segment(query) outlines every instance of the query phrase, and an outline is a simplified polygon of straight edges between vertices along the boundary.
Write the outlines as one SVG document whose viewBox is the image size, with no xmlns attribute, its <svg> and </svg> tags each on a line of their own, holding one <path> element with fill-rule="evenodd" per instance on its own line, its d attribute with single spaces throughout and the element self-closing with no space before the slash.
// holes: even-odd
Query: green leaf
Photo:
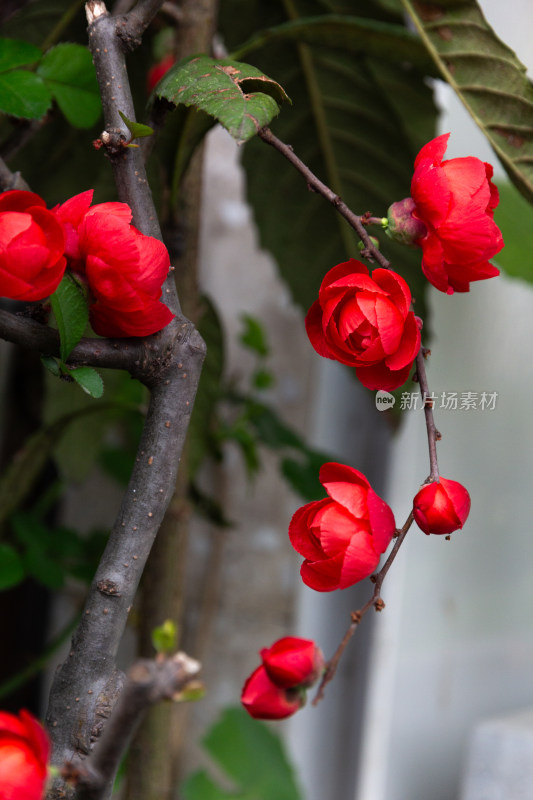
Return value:
<svg viewBox="0 0 533 800">
<path fill-rule="evenodd" d="M 494 217 L 501 230 L 505 244 L 504 249 L 493 259 L 508 275 L 533 282 L 533 210 L 531 206 L 517 191 L 511 184 L 499 184 L 500 202 L 495 212 Z"/>
<path fill-rule="evenodd" d="M 38 75 L 42 78 L 52 94 L 62 112 L 72 126 L 79 128 L 91 127 L 98 119 L 101 113 L 101 103 L 95 71 L 91 55 L 87 48 L 73 43 L 62 43 L 48 51 L 43 58 L 37 70 Z"/>
<path fill-rule="evenodd" d="M 289 447 L 303 450 L 305 446 L 302 439 L 295 431 L 285 424 L 273 409 L 263 404 L 253 401 L 248 401 L 246 405 L 246 412 L 248 418 L 255 429 L 258 439 L 272 449 L 279 449 Z"/>
<path fill-rule="evenodd" d="M 178 63 L 165 75 L 156 88 L 156 95 L 167 100 L 177 106 L 182 104 L 200 109 L 221 123 L 238 142 L 242 143 L 253 137 L 260 128 L 268 124 L 279 112 L 280 103 L 290 101 L 283 88 L 275 81 L 265 75 L 259 70 L 249 65 L 228 59 L 218 60 L 205 56 L 194 56 Z"/>
<path fill-rule="evenodd" d="M 56 377 L 60 377 L 62 373 L 57 359 L 51 356 L 42 356 L 41 361 L 44 367 L 52 374 Z"/>
<path fill-rule="evenodd" d="M 269 349 L 264 329 L 260 322 L 254 317 L 248 314 L 242 314 L 241 319 L 244 325 L 244 329 L 239 337 L 239 341 L 246 347 L 263 357 L 268 355 Z"/>
<path fill-rule="evenodd" d="M 146 137 L 151 135 L 155 132 L 152 128 L 146 125 L 133 121 L 129 119 L 119 110 L 119 114 L 123 121 L 126 125 L 131 134 L 132 139 Z"/>
<path fill-rule="evenodd" d="M 182 786 L 182 793 L 184 800 L 229 800 L 236 797 L 235 794 L 229 793 L 219 788 L 203 769 L 193 774 L 186 780 Z"/>
<path fill-rule="evenodd" d="M 78 281 L 66 272 L 56 291 L 50 297 L 52 307 L 57 323 L 60 336 L 61 348 L 61 360 L 66 361 L 73 348 L 77 345 L 84 333 L 88 320 L 88 306 L 84 291 Z"/>
<path fill-rule="evenodd" d="M 159 653 L 171 654 L 176 650 L 177 642 L 177 628 L 176 623 L 172 620 L 168 619 L 160 626 L 153 629 L 152 634 L 152 642 L 155 650 Z"/>
<path fill-rule="evenodd" d="M 8 589 L 18 584 L 24 579 L 25 575 L 24 565 L 20 556 L 12 546 L 4 543 L 0 543 L 0 590 Z"/>
<path fill-rule="evenodd" d="M 85 392 L 96 399 L 102 397 L 104 390 L 103 380 L 97 371 L 91 367 L 80 367 L 68 371 L 68 373 Z"/>
<path fill-rule="evenodd" d="M 298 790 L 292 769 L 288 762 L 279 737 L 275 734 L 263 723 L 253 719 L 242 708 L 231 708 L 224 711 L 220 720 L 208 733 L 203 742 L 209 754 L 232 780 L 237 784 L 239 790 L 228 797 L 260 798 L 260 800 L 300 800 L 301 796 Z"/>
<path fill-rule="evenodd" d="M 22 70 L 15 70 L 0 74 L 0 112 L 19 118 L 36 119 L 42 117 L 49 109 L 51 105 L 51 96 L 48 89 L 39 76 L 31 72 Z"/>
<path fill-rule="evenodd" d="M 403 58 L 396 63 L 348 48 L 317 43 L 313 45 L 278 40 L 248 56 L 258 68 L 274 76 L 283 76 L 284 86 L 294 104 L 271 125 L 274 133 L 283 141 L 290 144 L 301 159 L 357 213 L 369 212 L 381 218 L 391 203 L 409 195 L 414 159 L 420 147 L 433 137 L 436 111 L 424 74 Z M 327 201 L 317 194 L 306 190 L 305 180 L 279 153 L 254 139 L 247 143 L 242 161 L 247 173 L 248 198 L 254 209 L 262 246 L 272 252 L 296 302 L 307 310 L 315 300 L 324 274 L 336 264 L 359 256 L 356 234 Z M 270 27 L 288 22 L 280 4 L 245 3 L 236 1 L 223 3 L 222 30 L 231 49 L 237 36 L 243 37 L 245 24 L 255 25 L 255 17 L 261 13 Z M 378 231 L 382 251 L 407 281 L 417 299 L 417 313 L 423 317 L 426 282 L 420 268 L 420 253 L 391 243 Z M 291 14 L 291 22 L 295 24 L 316 13 L 317 4 L 303 0 Z M 400 20 L 394 26 L 388 14 L 389 25 L 396 28 L 398 41 L 405 37 L 405 27 Z M 364 7 L 369 16 L 379 18 L 379 10 Z M 357 24 L 370 24 L 367 16 Z M 345 16 L 356 25 L 353 14 Z M 293 10 L 297 4 L 282 4 Z"/>
<path fill-rule="evenodd" d="M 333 460 L 330 456 L 319 452 L 307 451 L 304 459 L 284 458 L 281 464 L 281 472 L 292 488 L 299 495 L 308 502 L 320 499 L 324 496 L 324 489 L 319 480 L 319 471 L 321 466 L 325 463 Z"/>
<path fill-rule="evenodd" d="M 25 41 L 5 38 L 0 38 L 0 73 L 21 66 L 32 64 L 40 60 L 42 53 L 39 48 Z"/>
<path fill-rule="evenodd" d="M 302 18 L 263 30 L 253 36 L 250 40 L 239 46 L 231 54 L 231 58 L 240 59 L 265 46 L 280 41 L 294 41 L 311 45 L 319 45 L 345 49 L 353 53 L 358 52 L 396 62 L 405 60 L 429 73 L 435 72 L 432 62 L 421 42 L 410 30 L 394 24 L 360 17 L 336 14 L 325 14 L 317 17 Z"/>
<path fill-rule="evenodd" d="M 275 382 L 275 377 L 270 371 L 262 369 L 258 369 L 253 373 L 252 380 L 252 384 L 255 388 L 259 390 L 263 390 L 271 387 Z"/>
<path fill-rule="evenodd" d="M 455 91 L 494 149 L 511 180 L 529 201 L 533 203 L 533 88 L 526 74 L 526 69 L 512 50 L 501 41 L 488 24 L 475 0 L 438 2 L 426 5 L 404 0 L 404 5 L 417 28 L 428 51 L 437 65 L 443 77 Z"/>
</svg>

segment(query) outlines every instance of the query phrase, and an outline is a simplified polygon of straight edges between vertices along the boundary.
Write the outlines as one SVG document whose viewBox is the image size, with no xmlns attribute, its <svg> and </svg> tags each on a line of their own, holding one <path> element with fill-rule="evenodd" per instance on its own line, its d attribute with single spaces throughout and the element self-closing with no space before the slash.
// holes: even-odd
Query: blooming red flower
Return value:
<svg viewBox="0 0 533 800">
<path fill-rule="evenodd" d="M 395 531 L 395 521 L 391 509 L 373 490 L 365 476 L 351 467 L 335 463 L 325 463 L 320 470 L 320 479 L 330 498 L 309 503 L 298 510 L 292 518 L 289 529 L 289 535 L 292 545 L 305 559 L 301 568 L 301 575 L 304 583 L 317 591 L 329 591 L 346 588 L 371 575 L 377 567 L 381 555 L 387 548 Z"/>
<path fill-rule="evenodd" d="M 463 527 L 470 510 L 471 502 L 469 494 L 465 487 L 458 482 L 440 477 L 438 481 L 426 484 L 420 489 L 413 501 L 413 516 L 419 527 L 427 534 L 448 534 Z"/>
<path fill-rule="evenodd" d="M 249 676 L 244 685 L 241 696 L 241 703 L 251 716 L 258 719 L 283 719 L 293 714 L 305 704 L 305 692 L 294 689 L 287 689 L 277 685 L 270 679 L 264 666 L 260 666 Z"/>
<path fill-rule="evenodd" d="M 487 261 L 503 248 L 503 240 L 501 232 L 493 219 L 493 213 L 499 201 L 498 188 L 492 183 L 493 167 L 475 157 L 458 158 L 442 161 L 450 134 L 443 134 L 424 146 L 415 160 L 415 169 L 411 185 L 411 195 L 414 203 L 413 216 L 424 224 L 427 232 L 415 241 L 423 249 L 422 269 L 429 281 L 438 289 L 449 294 L 469 291 L 470 282 L 493 277 L 499 274 L 499 270 Z"/>
<path fill-rule="evenodd" d="M 61 226 L 51 211 L 47 210 L 44 200 L 32 192 L 12 190 L 0 195 L 0 296 L 23 301 L 35 301 L 44 299 L 55 291 L 63 276 L 66 265 L 64 254 L 64 234 Z"/>
<path fill-rule="evenodd" d="M 316 645 L 314 641 L 295 637 L 283 637 L 268 648 L 264 648 L 260 652 L 264 667 L 269 678 L 279 687 L 288 688 L 299 686 L 307 687 L 312 685 L 320 675 L 324 667 L 324 658 L 322 652 Z"/>
<path fill-rule="evenodd" d="M 5 712 L 0 712 L 0 800 L 42 800 L 47 774 L 47 765 L 50 749 L 47 736 L 43 728 L 29 712 L 22 710 L 18 716 Z"/>
<path fill-rule="evenodd" d="M 356 376 L 366 388 L 389 390 L 401 386 L 407 379 L 420 346 L 420 332 L 413 312 L 409 310 L 411 299 L 410 289 L 402 277 L 390 270 L 375 269 L 371 276 L 367 267 L 355 258 L 334 267 L 326 274 L 319 291 L 319 297 L 306 316 L 306 330 L 312 345 L 319 354 L 356 368 Z"/>
<path fill-rule="evenodd" d="M 170 322 L 174 315 L 160 300 L 162 284 L 167 276 L 170 265 L 168 252 L 162 242 L 150 236 L 143 235 L 131 224 L 132 212 L 127 204 L 114 202 L 91 205 L 93 190 L 75 196 L 53 210 L 65 228 L 67 265 L 80 274 L 87 282 L 91 297 L 90 320 L 94 331 L 103 336 L 118 337 L 150 335 L 160 330 Z"/>
</svg>

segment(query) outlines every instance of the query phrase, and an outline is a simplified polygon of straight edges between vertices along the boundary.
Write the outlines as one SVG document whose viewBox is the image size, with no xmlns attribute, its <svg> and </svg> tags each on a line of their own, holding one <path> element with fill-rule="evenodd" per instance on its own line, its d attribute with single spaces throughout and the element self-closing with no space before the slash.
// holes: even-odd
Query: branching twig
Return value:
<svg viewBox="0 0 533 800">
<path fill-rule="evenodd" d="M 421 347 L 416 359 L 416 376 L 419 384 L 424 406 L 429 451 L 430 469 L 430 474 L 426 482 L 438 481 L 439 477 L 439 472 L 436 448 L 436 442 L 441 439 L 441 435 L 435 425 L 433 411 L 433 400 L 430 396 L 425 367 L 425 359 L 430 352 Z"/>
<path fill-rule="evenodd" d="M 154 660 L 140 660 L 133 665 L 129 671 L 122 692 L 103 734 L 90 757 L 79 768 L 75 765 L 67 765 L 66 772 L 71 778 L 75 778 L 78 800 L 101 800 L 106 794 L 133 733 L 149 706 L 166 699 L 170 700 L 185 689 L 197 675 L 200 669 L 199 663 L 181 652 L 170 658 L 158 658 Z"/>
<path fill-rule="evenodd" d="M 19 172 L 14 173 L 9 169 L 4 160 L 0 158 L 0 192 L 11 190 L 23 190 L 28 191 L 29 187 L 28 185 L 21 176 Z"/>
<path fill-rule="evenodd" d="M 373 607 L 378 611 L 382 611 L 385 606 L 381 598 L 381 588 L 384 580 L 402 544 L 413 521 L 413 515 L 411 511 L 404 525 L 400 530 L 393 548 L 384 565 L 375 578 L 374 592 L 364 606 L 351 614 L 351 623 L 335 653 L 328 663 L 312 704 L 317 705 L 323 698 L 327 684 L 334 678 L 340 660 L 345 649 L 358 627 L 365 614 Z"/>
<path fill-rule="evenodd" d="M 354 228 L 365 247 L 361 255 L 371 261 L 376 261 L 382 268 L 390 269 L 390 263 L 373 244 L 360 217 L 352 211 L 336 193 L 316 177 L 312 171 L 295 154 L 291 146 L 284 143 L 274 135 L 268 127 L 264 127 L 257 133 L 261 139 L 275 148 L 300 172 L 307 182 L 308 188 L 320 194 L 333 205 L 336 209 L 348 222 Z"/>
</svg>

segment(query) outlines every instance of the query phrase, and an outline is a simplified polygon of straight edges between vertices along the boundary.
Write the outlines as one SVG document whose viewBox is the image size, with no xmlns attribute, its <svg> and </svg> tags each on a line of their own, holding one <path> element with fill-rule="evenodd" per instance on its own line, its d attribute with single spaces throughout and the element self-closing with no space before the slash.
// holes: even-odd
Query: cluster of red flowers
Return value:
<svg viewBox="0 0 533 800">
<path fill-rule="evenodd" d="M 321 651 L 312 640 L 303 639 L 295 637 L 284 637 L 276 642 L 269 648 L 265 648 L 260 651 L 262 663 L 247 680 L 242 691 L 241 702 L 252 717 L 263 719 L 281 719 L 291 715 L 305 704 L 306 690 L 320 678 L 324 668 L 324 658 Z"/>
<path fill-rule="evenodd" d="M 4 800 L 40 800 L 44 795 L 50 747 L 46 733 L 34 717 L 23 709 L 18 716 L 5 712 L 0 712 L 0 797 Z"/>
<path fill-rule="evenodd" d="M 131 223 L 132 213 L 127 204 L 114 202 L 91 205 L 93 192 L 87 191 L 50 210 L 38 195 L 24 191 L 8 191 L 0 196 L 0 296 L 23 301 L 36 301 L 45 299 L 56 290 L 67 267 L 88 287 L 91 326 L 98 335 L 116 337 L 145 336 L 159 331 L 171 321 L 173 314 L 160 300 L 163 284 L 170 267 L 168 252 L 160 240 L 141 234 Z"/>
<path fill-rule="evenodd" d="M 389 234 L 400 242 L 422 248 L 422 272 L 436 288 L 448 294 L 469 291 L 471 282 L 500 274 L 488 261 L 503 248 L 502 234 L 492 218 L 499 194 L 491 180 L 493 167 L 473 157 L 442 161 L 450 134 L 445 134 L 428 143 L 417 155 L 410 197 L 391 205 L 386 222 Z M 330 269 L 322 280 L 317 299 L 306 316 L 306 330 L 312 346 L 322 356 L 355 368 L 357 378 L 366 388 L 389 391 L 400 387 L 408 378 L 421 345 L 421 323 L 411 309 L 411 293 L 404 279 L 393 271 L 379 268 L 372 272 L 361 262 L 351 259 Z M 328 463 L 321 467 L 320 480 L 329 497 L 309 503 L 296 511 L 289 526 L 289 536 L 294 549 L 305 558 L 300 573 L 305 584 L 318 592 L 345 589 L 374 573 L 396 530 L 392 510 L 373 490 L 365 476 L 347 465 Z M 261 652 L 263 663 L 246 681 L 241 701 L 253 717 L 280 718 L 293 714 L 303 703 L 299 689 L 304 681 L 301 673 L 292 685 L 280 683 L 270 665 L 273 649 L 282 663 L 294 656 L 281 642 L 301 640 L 286 639 Z M 459 482 L 438 477 L 422 486 L 413 500 L 413 518 L 425 534 L 448 534 L 463 527 L 470 510 L 470 495 Z M 309 650 L 319 652 L 313 642 L 307 642 Z"/>
</svg>

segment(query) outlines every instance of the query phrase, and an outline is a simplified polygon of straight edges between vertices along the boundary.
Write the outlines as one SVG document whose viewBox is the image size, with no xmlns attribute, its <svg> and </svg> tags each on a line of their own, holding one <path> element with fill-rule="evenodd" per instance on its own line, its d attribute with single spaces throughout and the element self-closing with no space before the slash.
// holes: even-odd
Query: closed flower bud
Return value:
<svg viewBox="0 0 533 800">
<path fill-rule="evenodd" d="M 295 637 L 284 637 L 276 642 L 269 648 L 264 648 L 260 652 L 264 667 L 270 679 L 278 686 L 288 688 L 299 686 L 308 687 L 314 684 L 321 674 L 325 664 L 322 652 L 312 640 L 303 639 Z"/>
<path fill-rule="evenodd" d="M 413 516 L 419 527 L 427 534 L 448 534 L 463 527 L 470 511 L 471 501 L 468 491 L 458 482 L 440 477 L 438 481 L 423 485 L 413 500 Z"/>
<path fill-rule="evenodd" d="M 397 201 L 390 206 L 387 213 L 387 218 L 388 224 L 385 232 L 393 239 L 401 244 L 414 246 L 417 241 L 426 234 L 426 228 L 423 222 L 422 222 L 412 215 L 416 207 L 412 198 L 408 197 L 401 201 Z"/>
<path fill-rule="evenodd" d="M 305 691 L 284 688 L 277 685 L 270 679 L 264 666 L 259 666 L 250 676 L 245 683 L 241 696 L 241 703 L 249 714 L 256 719 L 282 719 L 292 715 L 305 704 Z"/>
<path fill-rule="evenodd" d="M 44 793 L 50 747 L 46 733 L 39 723 L 29 712 L 22 710 L 18 716 L 5 712 L 0 712 L 0 799 L 5 800 L 42 800 Z"/>
</svg>

